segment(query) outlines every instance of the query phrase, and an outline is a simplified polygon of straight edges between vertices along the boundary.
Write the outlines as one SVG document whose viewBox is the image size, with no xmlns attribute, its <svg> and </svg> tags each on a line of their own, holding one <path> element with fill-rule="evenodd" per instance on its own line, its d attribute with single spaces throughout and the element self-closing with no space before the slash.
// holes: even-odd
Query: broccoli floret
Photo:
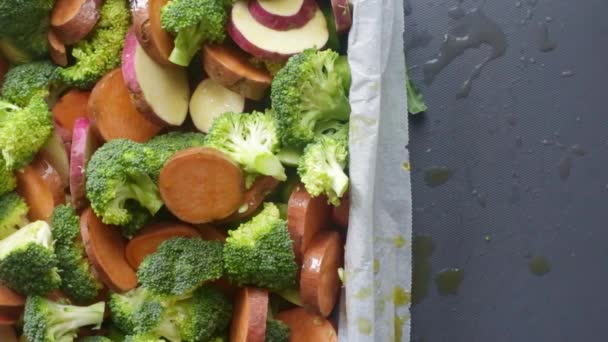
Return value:
<svg viewBox="0 0 608 342">
<path fill-rule="evenodd" d="M 193 57 L 204 43 L 221 43 L 225 38 L 225 25 L 228 17 L 223 0 L 172 0 L 161 9 L 161 25 L 164 30 L 169 32 L 175 36 L 175 46 L 169 58 L 170 61 L 178 65 L 184 66 L 188 66 Z"/>
<path fill-rule="evenodd" d="M 113 342 L 111 339 L 103 336 L 88 336 L 79 340 L 79 342 Z"/>
<path fill-rule="evenodd" d="M 17 231 L 19 228 L 28 224 L 27 214 L 29 209 L 25 201 L 15 192 L 11 192 L 0 195 L 0 240 L 3 239 Z"/>
<path fill-rule="evenodd" d="M 146 257 L 137 271 L 137 277 L 141 285 L 151 292 L 163 295 L 186 295 L 190 294 L 204 283 L 219 279 L 223 274 L 223 262 L 222 257 L 223 243 L 216 241 L 207 241 L 197 238 L 190 238 L 178 237 L 163 242 L 158 248 L 156 252 Z"/>
<path fill-rule="evenodd" d="M 327 134 L 319 136 L 314 142 L 306 146 L 304 153 L 298 165 L 298 173 L 308 192 L 314 197 L 324 194 L 328 197 L 328 201 L 332 204 L 336 206 L 340 204 L 340 199 L 347 190 L 349 183 L 349 179 L 344 170 L 347 164 L 348 158 L 348 125 L 344 124 L 342 128 L 332 134 Z"/>
<path fill-rule="evenodd" d="M 45 221 L 36 221 L 23 227 L 4 239 L 0 241 L 0 280 L 15 291 L 28 295 L 32 294 L 43 295 L 50 291 L 58 288 L 61 281 L 57 267 L 57 260 L 54 254 L 53 243 L 50 226 Z"/>
<path fill-rule="evenodd" d="M 141 305 L 135 313 L 134 318 L 136 323 L 135 328 L 135 332 L 140 335 L 147 334 L 153 334 L 159 337 L 164 337 L 171 341 L 182 341 L 176 326 L 170 321 L 168 314 L 168 309 L 160 299 L 159 296 L 155 298 L 150 298 Z"/>
<path fill-rule="evenodd" d="M 290 338 L 290 328 L 284 323 L 280 321 L 275 319 L 269 318 L 266 322 L 266 331 L 265 342 L 288 342 Z"/>
<path fill-rule="evenodd" d="M 5 161 L 1 153 L 0 154 L 0 195 L 6 193 L 15 189 L 16 185 L 16 178 L 12 170 L 8 166 Z M 0 119 L 1 121 L 2 114 L 0 114 Z M 0 125 L 1 127 L 1 122 Z"/>
<path fill-rule="evenodd" d="M 31 98 L 27 106 L 21 107 L 4 101 L 0 101 L 0 151 L 8 169 L 15 170 L 25 166 L 30 163 L 34 156 L 42 147 L 51 135 L 54 128 L 52 114 L 49 110 L 48 106 L 44 99 L 46 92 L 40 92 Z"/>
<path fill-rule="evenodd" d="M 112 321 L 119 329 L 128 334 L 134 334 L 137 322 L 135 318 L 135 314 L 143 304 L 151 295 L 143 288 L 139 287 L 122 294 L 115 293 L 111 294 L 110 299 L 108 303 L 111 314 Z"/>
<path fill-rule="evenodd" d="M 55 241 L 55 251 L 58 262 L 58 266 L 62 279 L 60 288 L 72 299 L 79 303 L 86 303 L 95 299 L 104 285 L 93 275 L 91 267 L 88 261 L 84 247 L 80 238 L 80 224 L 79 219 L 73 208 L 67 205 L 60 205 L 54 209 L 51 219 L 51 224 Z"/>
<path fill-rule="evenodd" d="M 17 66 L 10 69 L 5 76 L 2 88 L 2 97 L 7 101 L 19 106 L 26 106 L 34 95 L 40 92 L 50 91 L 52 87 L 55 87 L 54 83 L 56 68 L 51 62 L 45 61 L 39 61 Z"/>
<path fill-rule="evenodd" d="M 202 133 L 186 132 L 171 132 L 169 133 L 157 136 L 145 143 L 147 156 L 146 161 L 151 174 L 155 180 L 157 180 L 161 170 L 164 165 L 176 152 L 196 146 L 203 146 L 204 144 L 205 137 Z"/>
<path fill-rule="evenodd" d="M 126 336 L 123 342 L 165 342 L 165 340 L 156 336 L 153 334 L 139 334 L 135 335 L 130 335 Z"/>
<path fill-rule="evenodd" d="M 39 296 L 29 296 L 26 302 L 24 317 L 24 334 L 29 342 L 73 341 L 77 335 L 79 328 L 92 325 L 99 328 L 103 320 L 105 303 L 101 302 L 86 307 L 58 303 Z"/>
<path fill-rule="evenodd" d="M 86 190 L 87 196 L 95 213 L 101 218 L 104 223 L 122 226 L 126 228 L 123 232 L 129 237 L 140 228 L 162 207 L 163 203 L 160 196 L 158 187 L 150 176 L 146 167 L 146 154 L 142 145 L 125 139 L 115 139 L 106 143 L 93 154 L 86 168 Z"/>
<path fill-rule="evenodd" d="M 226 240 L 224 251 L 224 262 L 226 273 L 232 281 L 242 285 L 253 285 L 274 290 L 280 290 L 294 286 L 297 272 L 297 266 L 293 249 L 293 243 L 289 235 L 286 221 L 280 218 L 279 210 L 273 203 L 265 203 L 263 210 L 249 221 L 240 225 L 236 230 L 229 231 L 229 236 Z"/>
<path fill-rule="evenodd" d="M 281 181 L 286 180 L 285 169 L 276 155 L 280 146 L 273 116 L 269 113 L 254 112 L 250 114 L 244 113 L 233 113 L 229 112 L 221 115 L 214 120 L 205 141 L 206 146 L 218 149 L 226 154 L 237 163 L 249 174 L 255 176 L 250 178 L 250 182 L 259 174 L 271 176 Z"/>
<path fill-rule="evenodd" d="M 350 85 L 350 71 L 345 58 L 330 50 L 320 51 L 310 49 L 290 58 L 284 68 L 279 71 L 272 82 L 271 91 L 271 102 L 278 124 L 278 130 L 281 142 L 286 146 L 303 147 L 314 139 L 318 125 L 331 121 L 347 121 L 350 114 L 350 106 L 348 98 L 348 93 Z"/>
<path fill-rule="evenodd" d="M 66 83 L 72 86 L 85 89 L 90 88 L 104 75 L 120 65 L 121 61 L 121 54 L 126 34 L 129 27 L 131 16 L 127 0 L 106 0 L 101 10 L 99 21 L 92 32 L 88 35 L 87 39 L 76 43 L 72 51 L 72 55 L 76 60 L 76 64 L 66 68 L 59 68 L 59 77 Z"/>
<path fill-rule="evenodd" d="M 7 58 L 13 63 L 17 64 L 27 62 L 37 58 L 45 56 L 48 52 L 48 44 L 47 35 L 50 24 L 50 13 L 53 7 L 55 0 L 2 0 L 0 4 L 0 49 Z"/>
</svg>

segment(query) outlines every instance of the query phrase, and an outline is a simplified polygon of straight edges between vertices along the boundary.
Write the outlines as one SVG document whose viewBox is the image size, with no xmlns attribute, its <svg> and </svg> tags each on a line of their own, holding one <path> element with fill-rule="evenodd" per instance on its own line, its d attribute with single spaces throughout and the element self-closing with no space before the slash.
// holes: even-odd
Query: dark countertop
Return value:
<svg viewBox="0 0 608 342">
<path fill-rule="evenodd" d="M 416 287 L 425 289 L 425 278 L 430 277 L 428 292 L 413 308 L 413 341 L 437 342 L 442 341 L 518 341 L 608 341 L 608 300 L 605 296 L 608 284 L 608 87 L 604 84 L 608 79 L 608 0 L 569 1 L 563 0 L 489 0 L 484 4 L 467 0 L 460 4 L 465 12 L 478 7 L 505 33 L 507 44 L 506 53 L 490 61 L 473 82 L 469 97 L 457 99 L 460 87 L 476 66 L 493 53 L 487 45 L 466 50 L 436 76 L 432 84 L 425 84 L 422 65 L 438 53 L 444 35 L 457 20 L 447 14 L 459 1 L 411 0 L 411 13 L 406 18 L 406 49 L 411 76 L 422 88 L 429 110 L 425 115 L 410 119 L 410 142 L 414 204 L 414 233 L 432 238 L 434 250 L 426 265 L 419 257 L 414 267 Z M 433 279 L 443 268 L 460 268 L 465 273 L 456 295 L 440 296 Z M 434 167 L 444 167 L 452 174 L 445 184 L 433 187 L 425 184 L 425 172 Z M 539 256 L 545 257 L 551 267 L 545 275 L 533 274 L 528 265 Z M 433 271 L 427 276 L 424 271 L 429 265 Z M 548 37 L 543 37 L 544 26 L 548 29 Z M 420 298 L 423 289 L 413 295 Z"/>
</svg>

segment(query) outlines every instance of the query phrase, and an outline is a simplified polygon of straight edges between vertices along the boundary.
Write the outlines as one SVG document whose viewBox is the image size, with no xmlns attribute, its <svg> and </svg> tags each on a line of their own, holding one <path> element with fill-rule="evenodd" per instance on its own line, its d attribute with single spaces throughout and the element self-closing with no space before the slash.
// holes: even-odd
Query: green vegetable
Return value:
<svg viewBox="0 0 608 342">
<path fill-rule="evenodd" d="M 106 143 L 93 154 L 87 166 L 86 173 L 86 190 L 87 196 L 95 213 L 107 224 L 119 225 L 124 227 L 123 233 L 130 237 L 147 222 L 163 205 L 159 192 L 158 187 L 150 175 L 151 171 L 147 166 L 147 155 L 143 145 L 124 139 L 115 139 Z"/>
<path fill-rule="evenodd" d="M 193 57 L 204 43 L 221 43 L 225 38 L 225 25 L 228 17 L 223 0 L 172 0 L 161 9 L 161 25 L 164 30 L 169 32 L 175 36 L 175 46 L 169 58 L 170 61 L 178 65 L 184 66 L 188 66 Z"/>
<path fill-rule="evenodd" d="M 27 300 L 25 308 L 24 319 L 24 334 L 29 342 L 38 342 L 73 341 L 81 327 L 92 325 L 99 328 L 103 320 L 105 305 L 104 301 L 88 306 L 84 307 L 57 303 L 43 297 L 37 296 L 30 296 Z"/>
<path fill-rule="evenodd" d="M 53 7 L 54 0 L 4 0 L 0 2 L 0 51 L 14 64 L 18 64 L 28 62 L 34 59 L 42 57 L 48 54 L 48 44 L 47 35 L 50 24 L 50 13 Z"/>
<path fill-rule="evenodd" d="M 34 156 L 42 147 L 51 135 L 54 128 L 52 115 L 44 99 L 48 92 L 39 92 L 34 95 L 26 106 L 21 107 L 11 103 L 0 100 L 0 153 L 9 169 L 14 170 L 21 168 L 30 163 Z"/>
<path fill-rule="evenodd" d="M 95 299 L 103 287 L 102 283 L 96 279 L 94 275 L 86 255 L 84 247 L 80 238 L 80 224 L 79 219 L 73 208 L 67 205 L 60 205 L 54 209 L 51 219 L 51 224 L 55 241 L 55 251 L 58 262 L 58 266 L 62 279 L 60 288 L 72 299 L 80 303 L 86 303 Z"/>
<path fill-rule="evenodd" d="M 341 57 L 335 52 L 330 50 L 320 51 L 309 49 L 300 54 L 291 57 L 284 68 L 279 71 L 272 82 L 271 91 L 271 97 L 272 107 L 275 112 L 280 140 L 284 145 L 301 148 L 314 140 L 318 126 L 330 122 L 347 122 L 350 114 L 350 106 L 348 98 L 348 93 L 350 86 L 350 71 L 345 57 Z"/>
<path fill-rule="evenodd" d="M 89 34 L 85 40 L 80 41 L 75 44 L 72 50 L 72 55 L 76 60 L 75 65 L 65 68 L 59 68 L 59 77 L 66 83 L 74 87 L 87 89 L 92 87 L 101 77 L 110 71 L 120 66 L 121 62 L 121 55 L 126 33 L 130 26 L 130 20 L 131 16 L 127 0 L 106 0 L 100 12 L 100 18 L 94 30 Z"/>
<path fill-rule="evenodd" d="M 163 242 L 158 248 L 156 252 L 146 257 L 137 271 L 137 277 L 141 285 L 148 290 L 157 294 L 168 295 L 177 295 L 181 296 L 190 294 L 204 283 L 219 279 L 223 274 L 223 266 L 222 257 L 223 243 L 216 241 L 207 241 L 197 238 L 190 238 L 178 237 Z"/>
<path fill-rule="evenodd" d="M 165 342 L 165 340 L 161 338 L 159 338 L 153 334 L 138 334 L 136 335 L 130 335 L 126 336 L 123 342 Z"/>
<path fill-rule="evenodd" d="M 422 94 L 417 87 L 408 77 L 406 85 L 408 109 L 408 112 L 412 114 L 418 114 L 427 111 L 428 107 L 426 105 Z"/>
<path fill-rule="evenodd" d="M 278 320 L 277 320 L 271 318 L 266 321 L 266 331 L 265 342 L 288 342 L 290 339 L 290 328 L 284 323 Z"/>
<path fill-rule="evenodd" d="M 293 243 L 289 235 L 286 221 L 280 218 L 279 209 L 273 203 L 265 203 L 262 211 L 249 221 L 240 225 L 236 230 L 229 231 L 229 236 L 226 240 L 224 251 L 224 261 L 226 273 L 232 281 L 241 285 L 252 285 L 277 290 L 281 290 L 294 286 L 298 268 L 293 250 Z"/>
<path fill-rule="evenodd" d="M 8 286 L 16 291 L 26 295 L 35 294 L 43 295 L 59 287 L 61 281 L 57 267 L 57 260 L 54 254 L 51 230 L 48 224 L 43 221 L 36 221 L 23 227 L 0 242 L 0 280 Z"/>
<path fill-rule="evenodd" d="M 298 166 L 298 173 L 308 192 L 315 197 L 323 194 L 327 195 L 329 202 L 334 205 L 339 205 L 340 199 L 348 189 L 349 179 L 344 170 L 347 164 L 348 158 L 348 124 L 344 124 L 333 133 L 321 135 L 312 143 L 307 146 Z"/>
<path fill-rule="evenodd" d="M 51 88 L 54 84 L 57 67 L 50 62 L 46 61 L 38 61 L 17 66 L 10 69 L 5 76 L 2 88 L 2 95 L 3 99 L 16 105 L 22 107 L 27 105 L 32 97 L 41 92 L 50 92 Z"/>
<path fill-rule="evenodd" d="M 16 177 L 12 171 L 7 165 L 1 153 L 0 156 L 0 195 L 6 193 L 15 189 L 16 185 Z"/>
<path fill-rule="evenodd" d="M 254 112 L 250 114 L 244 113 L 233 113 L 229 112 L 221 115 L 214 120 L 205 141 L 206 146 L 218 149 L 227 155 L 237 163 L 249 174 L 247 187 L 249 187 L 257 175 L 268 175 L 280 180 L 286 180 L 285 170 L 280 161 L 275 155 L 279 147 L 279 142 L 276 132 L 275 123 L 272 115 L 268 113 Z"/>
<path fill-rule="evenodd" d="M 103 336 L 88 336 L 79 340 L 79 342 L 113 342 L 111 339 Z"/>
<path fill-rule="evenodd" d="M 123 294 L 115 293 L 111 294 L 108 304 L 111 314 L 112 322 L 121 330 L 125 333 L 130 334 L 134 333 L 137 322 L 134 318 L 136 312 L 151 295 L 144 288 L 138 287 Z"/>
<path fill-rule="evenodd" d="M 193 147 L 205 145 L 204 144 L 205 135 L 201 133 L 187 132 L 172 132 L 157 136 L 145 143 L 147 156 L 146 161 L 151 174 L 155 180 L 157 180 L 161 170 L 167 160 L 171 158 L 176 152 Z"/>
<path fill-rule="evenodd" d="M 24 200 L 15 192 L 11 192 L 0 195 L 0 240 L 3 239 L 17 231 L 19 228 L 28 224 L 27 214 L 29 209 Z"/>
</svg>

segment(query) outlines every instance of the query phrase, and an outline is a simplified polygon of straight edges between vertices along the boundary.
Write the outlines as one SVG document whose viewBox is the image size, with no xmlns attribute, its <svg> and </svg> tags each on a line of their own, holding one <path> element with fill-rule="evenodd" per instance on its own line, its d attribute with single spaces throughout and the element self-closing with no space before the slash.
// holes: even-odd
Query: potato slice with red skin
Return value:
<svg viewBox="0 0 608 342">
<path fill-rule="evenodd" d="M 64 44 L 71 45 L 86 37 L 93 29 L 97 23 L 100 17 L 100 10 L 103 0 L 56 0 L 51 15 L 51 25 L 57 36 Z"/>
<path fill-rule="evenodd" d="M 300 307 L 284 311 L 277 314 L 276 318 L 289 326 L 291 332 L 290 342 L 308 342 L 312 341 L 319 342 L 337 342 L 337 335 L 336 331 L 330 322 L 326 319 L 318 315 L 307 312 L 304 308 Z"/>
<path fill-rule="evenodd" d="M 253 0 L 249 2 L 249 11 L 256 20 L 263 25 L 269 28 L 281 31 L 303 27 L 313 16 L 318 6 L 315 0 L 302 0 L 298 1 L 290 0 Z"/>
<path fill-rule="evenodd" d="M 69 157 L 62 138 L 57 130 L 55 130 L 39 152 L 39 157 L 47 161 L 57 172 L 61 179 L 62 184 L 67 187 L 69 184 Z"/>
<path fill-rule="evenodd" d="M 189 106 L 190 116 L 193 124 L 200 132 L 208 133 L 215 119 L 216 118 L 227 112 L 241 113 L 244 111 L 246 99 L 243 96 L 229 89 L 209 77 L 199 83 L 192 95 Z"/>
<path fill-rule="evenodd" d="M 217 150 L 204 147 L 194 147 L 176 153 L 170 160 L 166 162 L 160 173 L 159 180 L 160 194 L 167 208 L 180 219 L 186 222 L 197 224 L 210 222 L 226 218 L 239 208 L 243 200 L 244 181 L 241 169 L 229 158 Z"/>
<path fill-rule="evenodd" d="M 40 157 L 36 157 L 32 163 L 21 170 L 15 173 L 17 180 L 17 191 L 25 200 L 29 208 L 28 217 L 30 221 L 42 220 L 49 222 L 55 206 L 65 203 L 65 196 L 64 192 L 65 186 L 62 181 L 60 176 L 50 163 Z"/>
<path fill-rule="evenodd" d="M 161 243 L 172 238 L 179 237 L 200 237 L 201 235 L 198 230 L 188 225 L 180 223 L 170 223 L 166 222 L 151 225 L 143 229 L 127 243 L 125 253 L 126 259 L 133 269 L 137 269 L 145 257 L 155 252 Z"/>
<path fill-rule="evenodd" d="M 338 274 L 338 268 L 343 266 L 344 247 L 339 233 L 332 231 L 325 231 L 317 234 L 305 253 L 303 259 L 302 267 L 300 275 L 300 295 L 305 308 L 312 312 L 318 313 L 324 317 L 328 317 L 331 313 L 338 299 L 340 290 L 341 283 Z"/>
<path fill-rule="evenodd" d="M 342 33 L 347 32 L 350 28 L 352 24 L 352 11 L 348 0 L 331 0 L 332 11 L 333 11 L 336 29 L 337 33 Z"/>
<path fill-rule="evenodd" d="M 234 306 L 233 317 L 230 329 L 230 342 L 264 342 L 266 333 L 266 322 L 268 315 L 268 306 L 269 296 L 267 291 L 263 289 L 251 287 L 244 287 L 239 289 L 236 295 Z"/>
<path fill-rule="evenodd" d="M 69 180 L 71 200 L 73 206 L 77 211 L 83 208 L 89 203 L 86 197 L 85 184 L 85 173 L 86 167 L 91 156 L 99 145 L 97 137 L 93 131 L 88 118 L 78 118 L 74 126 L 73 137 L 71 146 L 70 169 L 70 176 Z"/>
<path fill-rule="evenodd" d="M 47 38 L 49 45 L 49 52 L 51 60 L 56 64 L 62 66 L 67 66 L 68 62 L 65 44 L 58 38 L 56 34 L 53 30 L 49 30 Z"/>
<path fill-rule="evenodd" d="M 331 208 L 325 196 L 312 197 L 306 190 L 304 186 L 300 184 L 295 188 L 291 194 L 288 202 L 287 217 L 289 232 L 294 244 L 294 250 L 297 260 L 302 260 L 302 256 L 308 247 L 314 236 L 323 229 L 327 228 L 331 212 Z"/>
<path fill-rule="evenodd" d="M 247 218 L 254 214 L 263 202 L 267 195 L 276 189 L 280 182 L 272 176 L 259 176 L 244 194 L 244 199 L 243 203 L 239 209 L 227 218 L 220 221 L 219 223 L 223 223 L 240 220 Z"/>
<path fill-rule="evenodd" d="M 234 47 L 226 45 L 205 45 L 203 48 L 203 64 L 205 71 L 209 77 L 227 88 L 252 100 L 260 100 L 266 95 L 272 81 L 272 77 L 267 70 L 259 68 L 252 64 L 244 53 L 238 49 Z"/>
<path fill-rule="evenodd" d="M 138 42 L 150 57 L 159 64 L 170 65 L 169 57 L 174 47 L 173 39 L 170 34 L 163 30 L 161 26 L 161 9 L 169 0 L 131 0 L 131 10 L 133 21 L 133 26 Z"/>
<path fill-rule="evenodd" d="M 137 286 L 137 279 L 135 271 L 129 264 L 125 256 L 126 241 L 122 236 L 118 227 L 107 225 L 94 215 L 93 210 L 89 207 L 82 212 L 81 217 L 81 235 L 89 261 L 97 273 L 104 284 L 111 290 L 115 292 L 125 292 L 134 288 Z"/>
</svg>

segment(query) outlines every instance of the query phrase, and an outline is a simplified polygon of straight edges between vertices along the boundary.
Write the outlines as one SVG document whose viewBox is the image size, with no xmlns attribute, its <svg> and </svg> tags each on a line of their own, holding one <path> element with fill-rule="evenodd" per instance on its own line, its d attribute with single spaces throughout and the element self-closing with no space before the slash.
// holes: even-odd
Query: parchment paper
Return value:
<svg viewBox="0 0 608 342">
<path fill-rule="evenodd" d="M 402 0 L 354 0 L 353 26 L 350 31 L 348 54 L 353 80 L 350 96 L 352 106 L 350 144 L 351 209 L 345 259 L 345 287 L 341 301 L 339 342 L 382 341 L 410 341 L 411 240 L 412 233 L 410 169 L 409 165 L 405 65 L 403 42 L 404 21 Z"/>
</svg>

